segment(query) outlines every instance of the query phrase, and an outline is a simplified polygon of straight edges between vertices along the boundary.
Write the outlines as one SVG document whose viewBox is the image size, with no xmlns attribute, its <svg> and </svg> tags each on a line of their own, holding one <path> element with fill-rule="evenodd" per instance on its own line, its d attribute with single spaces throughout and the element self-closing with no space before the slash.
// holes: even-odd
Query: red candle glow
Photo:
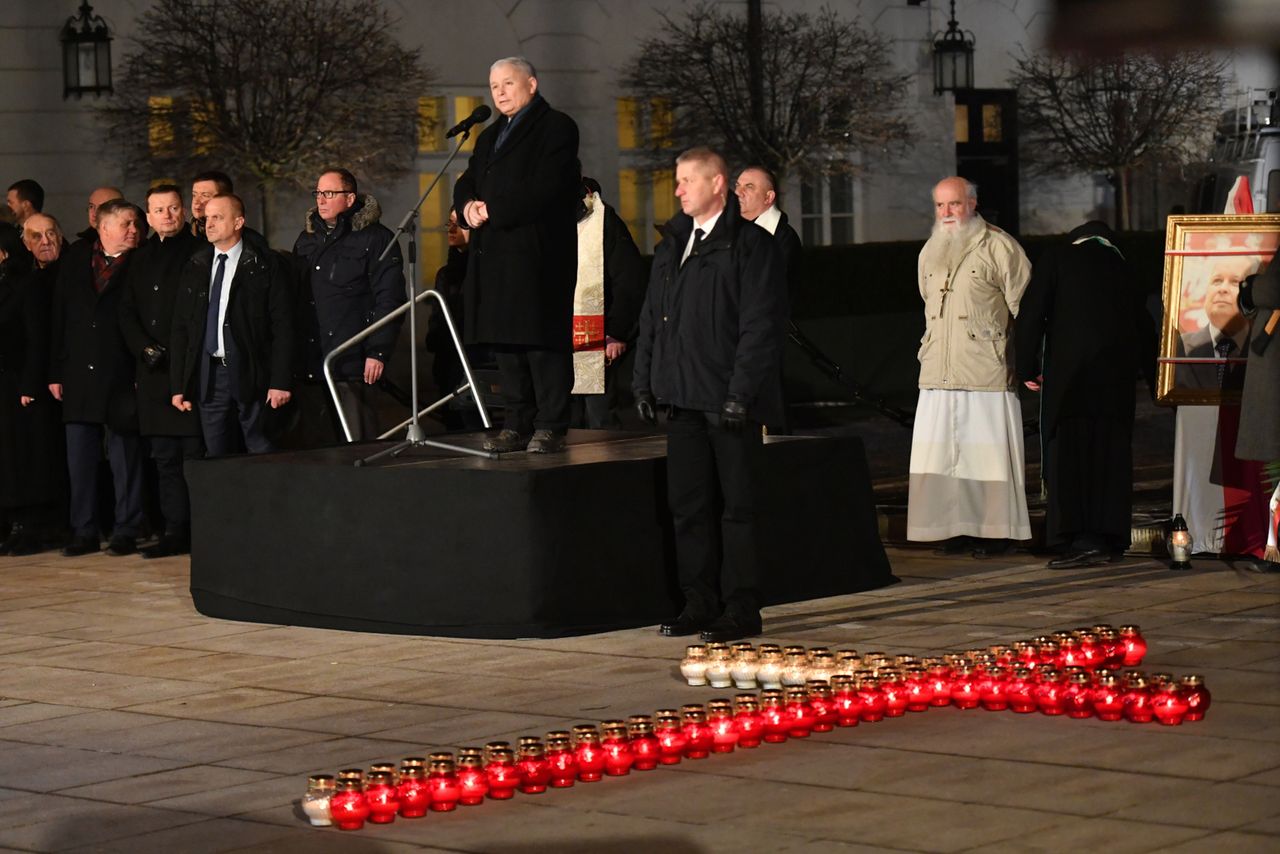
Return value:
<svg viewBox="0 0 1280 854">
<path fill-rule="evenodd" d="M 1124 657 L 1122 661 L 1122 666 L 1131 668 L 1140 665 L 1147 651 L 1148 645 L 1141 633 L 1139 627 L 1135 625 L 1127 625 L 1120 628 L 1120 638 L 1124 651 Z"/>
<path fill-rule="evenodd" d="M 1180 683 L 1183 697 L 1189 707 L 1184 719 L 1188 721 L 1197 721 L 1203 719 L 1211 702 L 1211 695 L 1204 683 L 1203 677 L 1197 674 L 1183 676 Z"/>
<path fill-rule="evenodd" d="M 963 666 L 957 669 L 951 683 L 951 700 L 953 705 L 964 710 L 976 708 L 980 702 L 980 695 L 978 687 L 978 681 L 971 667 Z"/>
<path fill-rule="evenodd" d="M 806 689 L 797 686 L 785 689 L 785 702 L 783 714 L 788 723 L 788 736 L 794 738 L 807 738 L 810 734 L 814 724 L 814 716 L 812 708 L 807 701 L 808 693 Z"/>
<path fill-rule="evenodd" d="M 823 681 L 811 681 L 808 686 L 808 702 L 814 717 L 812 732 L 828 732 L 833 730 L 838 720 L 838 715 L 832 689 L 828 683 Z"/>
<path fill-rule="evenodd" d="M 652 770 L 659 764 L 661 753 L 661 747 L 657 739 L 653 734 L 653 724 L 649 715 L 634 715 L 629 718 L 627 730 L 633 756 L 635 760 L 632 767 L 638 771 Z"/>
<path fill-rule="evenodd" d="M 981 704 L 984 709 L 990 711 L 1002 711 L 1009 707 L 1008 688 L 1009 675 L 1006 669 L 995 665 L 989 669 L 979 681 L 978 688 Z"/>
<path fill-rule="evenodd" d="M 694 759 L 700 759 L 708 757 L 714 742 L 714 736 L 711 728 L 708 724 L 705 709 L 701 704 L 689 704 L 682 707 L 681 720 L 681 728 L 686 738 L 684 753 L 685 758 Z"/>
<path fill-rule="evenodd" d="M 406 818 L 415 818 L 425 816 L 431 801 L 430 792 L 426 782 L 424 771 L 422 765 L 402 766 L 400 783 L 397 788 L 399 804 L 399 816 Z"/>
<path fill-rule="evenodd" d="M 500 748 L 488 751 L 489 759 L 485 766 L 485 771 L 489 787 L 488 798 L 497 800 L 511 799 L 521 782 L 521 775 L 515 764 L 513 751 L 508 748 Z"/>
<path fill-rule="evenodd" d="M 658 741 L 660 748 L 660 764 L 678 764 L 681 760 L 688 740 L 681 727 L 679 716 L 675 710 L 659 710 L 654 728 L 654 734 Z"/>
<path fill-rule="evenodd" d="M 862 702 L 862 709 L 859 716 L 863 722 L 878 722 L 884 718 L 886 705 L 884 696 L 879 689 L 879 680 L 871 675 L 862 679 L 859 689 L 859 696 Z"/>
<path fill-rule="evenodd" d="M 1059 681 L 1060 675 L 1057 671 L 1051 668 L 1045 668 L 1037 673 L 1038 679 L 1035 691 L 1037 705 L 1041 713 L 1052 716 L 1064 714 L 1062 699 L 1064 685 Z"/>
<path fill-rule="evenodd" d="M 1151 709 L 1156 719 L 1163 725 L 1180 725 L 1188 712 L 1189 706 L 1178 685 L 1171 682 L 1163 683 L 1151 699 Z"/>
<path fill-rule="evenodd" d="M 733 715 L 733 708 L 731 702 L 727 700 L 713 700 L 708 703 L 708 724 L 711 729 L 713 742 L 712 747 L 713 752 L 720 753 L 733 752 L 740 736 Z"/>
<path fill-rule="evenodd" d="M 837 713 L 837 724 L 842 727 L 857 726 L 862 707 L 862 701 L 858 693 L 856 679 L 851 676 L 839 675 L 832 678 L 833 696 Z"/>
<path fill-rule="evenodd" d="M 584 782 L 596 782 L 602 778 L 605 765 L 605 753 L 600 744 L 600 736 L 594 725 L 585 724 L 573 727 L 574 750 L 578 765 L 578 780 Z"/>
<path fill-rule="evenodd" d="M 519 757 L 516 766 L 519 779 L 519 790 L 526 794 L 538 794 L 546 791 L 551 780 L 551 768 L 546 756 L 545 748 L 540 740 L 521 744 Z"/>
<path fill-rule="evenodd" d="M 884 698 L 886 717 L 899 717 L 905 714 L 908 700 L 906 687 L 896 670 L 883 671 L 880 681 L 879 689 Z"/>
<path fill-rule="evenodd" d="M 636 758 L 630 747 L 626 725 L 622 720 L 609 720 L 601 723 L 603 736 L 601 746 L 605 754 L 605 774 L 611 776 L 623 776 L 629 774 Z"/>
<path fill-rule="evenodd" d="M 951 668 L 945 665 L 938 664 L 929 669 L 929 684 L 932 697 L 929 703 L 933 706 L 945 706 L 951 704 Z"/>
<path fill-rule="evenodd" d="M 330 801 L 330 811 L 333 822 L 341 830 L 357 830 L 362 828 L 371 811 L 362 790 L 360 781 L 353 779 L 341 779 L 336 782 L 336 790 Z"/>
<path fill-rule="evenodd" d="M 770 689 L 762 692 L 760 698 L 760 715 L 763 722 L 763 741 L 767 743 L 781 743 L 787 740 L 790 723 L 788 718 L 784 711 L 784 698 L 781 690 Z"/>
<path fill-rule="evenodd" d="M 921 712 L 927 710 L 933 698 L 933 691 L 927 675 L 923 668 L 917 666 L 906 669 L 902 682 L 906 699 L 906 710 L 912 712 Z"/>
<path fill-rule="evenodd" d="M 576 755 L 571 748 L 570 740 L 567 732 L 561 731 L 548 733 L 546 744 L 546 756 L 550 769 L 550 786 L 558 788 L 573 787 L 578 772 Z"/>
<path fill-rule="evenodd" d="M 1119 686 L 1119 680 L 1116 676 L 1108 674 L 1099 677 L 1098 684 L 1091 689 L 1090 698 L 1094 713 L 1100 720 L 1109 721 L 1117 721 L 1123 716 L 1124 706 L 1124 693 Z"/>
<path fill-rule="evenodd" d="M 1063 690 L 1062 702 L 1064 710 L 1069 717 L 1080 719 L 1093 716 L 1092 690 L 1088 674 L 1084 672 L 1076 672 L 1069 677 L 1069 681 Z"/>
<path fill-rule="evenodd" d="M 482 804 L 488 792 L 488 780 L 484 770 L 481 750 L 477 748 L 461 748 L 458 754 L 456 776 L 458 783 L 459 797 L 458 802 L 468 806 Z"/>
<path fill-rule="evenodd" d="M 1038 707 L 1035 695 L 1035 684 L 1030 670 L 1024 667 L 1017 667 L 1013 672 L 1006 687 L 1006 694 L 1009 706 L 1015 713 L 1028 713 L 1035 712 Z"/>
<path fill-rule="evenodd" d="M 365 797 L 369 810 L 368 820 L 372 823 L 393 823 L 400 807 L 397 789 L 393 784 L 391 773 L 380 771 L 368 775 L 365 791 Z"/>
<path fill-rule="evenodd" d="M 759 704 L 755 694 L 737 694 L 734 699 L 734 721 L 738 736 L 737 746 L 746 749 L 759 747 L 763 734 L 763 720 L 760 715 Z"/>
<path fill-rule="evenodd" d="M 1128 678 L 1128 688 L 1124 697 L 1124 716 L 1128 721 L 1136 723 L 1147 723 L 1153 719 L 1153 711 L 1151 705 L 1151 695 L 1145 678 L 1139 675 Z"/>
</svg>

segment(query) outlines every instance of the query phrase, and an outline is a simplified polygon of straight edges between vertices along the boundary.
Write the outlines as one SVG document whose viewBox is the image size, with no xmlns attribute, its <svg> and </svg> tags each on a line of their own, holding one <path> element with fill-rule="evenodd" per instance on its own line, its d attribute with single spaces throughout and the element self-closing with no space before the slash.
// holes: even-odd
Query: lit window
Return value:
<svg viewBox="0 0 1280 854">
<path fill-rule="evenodd" d="M 967 143 L 970 141 L 969 134 L 969 113 L 967 105 L 957 104 L 955 110 L 954 130 L 956 143 Z"/>
<path fill-rule="evenodd" d="M 841 245 L 855 242 L 855 211 L 853 182 L 850 175 L 817 176 L 808 174 L 801 180 L 801 238 L 804 245 Z"/>
<path fill-rule="evenodd" d="M 982 109 L 982 130 L 983 142 L 998 143 L 1003 141 L 1002 114 L 1002 107 L 998 104 L 983 104 Z"/>
<path fill-rule="evenodd" d="M 454 109 L 453 124 L 458 123 L 469 116 L 477 107 L 486 102 L 486 98 L 482 96 L 455 96 L 454 101 Z M 473 150 L 476 138 L 480 132 L 479 128 L 472 132 L 470 137 L 461 148 L 461 152 L 469 152 Z"/>
<path fill-rule="evenodd" d="M 623 151 L 636 149 L 639 145 L 640 137 L 640 115 L 635 98 L 617 98 L 616 106 L 617 114 L 617 132 L 618 148 Z"/>
<path fill-rule="evenodd" d="M 148 101 L 149 118 L 148 135 L 150 152 L 154 156 L 172 155 L 174 151 L 175 138 L 173 116 L 173 98 L 168 96 L 149 96 Z"/>
<path fill-rule="evenodd" d="M 420 97 L 418 101 L 418 150 L 423 153 L 436 152 L 444 150 L 445 110 L 445 97 Z"/>
<path fill-rule="evenodd" d="M 456 179 L 456 175 L 453 182 L 443 178 L 421 208 L 419 223 L 419 266 L 421 285 L 429 288 L 434 281 L 437 270 L 444 265 L 447 259 L 447 225 L 452 196 L 452 185 Z M 435 171 L 419 172 L 419 195 L 423 194 L 436 176 Z"/>
</svg>

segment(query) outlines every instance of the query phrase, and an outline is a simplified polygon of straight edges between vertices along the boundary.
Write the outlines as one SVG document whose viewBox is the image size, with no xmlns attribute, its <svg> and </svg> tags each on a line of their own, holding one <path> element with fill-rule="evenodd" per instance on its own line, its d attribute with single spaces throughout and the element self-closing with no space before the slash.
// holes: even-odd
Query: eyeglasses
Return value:
<svg viewBox="0 0 1280 854">
<path fill-rule="evenodd" d="M 327 200 L 331 200 L 337 196 L 351 193 L 354 191 L 340 190 L 316 190 L 312 192 L 312 196 L 317 199 L 322 197 Z"/>
</svg>

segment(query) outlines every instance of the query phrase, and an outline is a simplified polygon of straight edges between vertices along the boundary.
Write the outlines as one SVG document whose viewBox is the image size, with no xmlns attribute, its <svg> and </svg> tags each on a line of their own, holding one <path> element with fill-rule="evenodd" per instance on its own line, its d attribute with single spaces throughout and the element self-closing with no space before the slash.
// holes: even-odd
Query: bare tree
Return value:
<svg viewBox="0 0 1280 854">
<path fill-rule="evenodd" d="M 405 50 L 394 37 L 395 21 L 376 0 L 158 0 L 139 17 L 132 51 L 124 60 L 112 102 L 100 111 L 111 141 L 122 156 L 128 173 L 149 178 L 189 176 L 203 169 L 217 168 L 257 185 L 264 233 L 269 225 L 273 191 L 282 184 L 305 186 L 325 164 L 344 164 L 371 181 L 403 173 L 411 163 L 416 144 L 417 98 L 434 76 L 420 61 L 419 50 Z"/>
<path fill-rule="evenodd" d="M 826 174 L 858 171 L 850 157 L 860 152 L 909 141 L 911 126 L 899 110 L 909 77 L 891 67 L 889 40 L 826 8 L 817 14 L 769 12 L 759 20 L 734 14 L 703 1 L 678 18 L 665 15 L 658 34 L 642 42 L 638 52 L 622 71 L 623 89 L 642 102 L 655 105 L 663 115 L 658 131 L 649 135 L 645 146 L 654 164 L 669 165 L 673 151 L 696 145 L 714 145 L 735 163 L 762 163 L 781 177 L 794 170 Z"/>
<path fill-rule="evenodd" d="M 1024 52 L 1018 60 L 1011 84 L 1017 90 L 1026 156 L 1033 168 L 1050 172 L 1079 171 L 1105 174 L 1116 186 L 1118 227 L 1130 228 L 1132 179 L 1134 171 L 1159 164 L 1181 165 L 1204 157 L 1227 88 L 1226 60 L 1204 51 L 1188 51 L 1169 55 L 1139 54 L 1083 59 L 1057 55 L 1029 55 Z"/>
</svg>

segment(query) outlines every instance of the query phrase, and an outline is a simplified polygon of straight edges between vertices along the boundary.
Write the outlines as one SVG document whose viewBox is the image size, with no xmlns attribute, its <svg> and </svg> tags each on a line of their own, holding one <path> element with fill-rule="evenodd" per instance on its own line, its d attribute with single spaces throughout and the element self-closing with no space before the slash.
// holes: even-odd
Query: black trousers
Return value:
<svg viewBox="0 0 1280 854">
<path fill-rule="evenodd" d="M 760 577 L 755 520 L 756 496 L 763 459 L 762 426 L 749 421 L 740 434 L 721 429 L 718 414 L 673 408 L 667 426 L 667 465 L 668 499 L 674 522 L 679 584 L 686 598 L 685 611 L 699 619 L 713 618 L 724 612 L 751 618 L 758 617 L 760 605 Z"/>
<path fill-rule="evenodd" d="M 262 424 L 265 400 L 241 401 L 232 393 L 230 371 L 220 360 L 209 357 L 202 366 L 201 385 L 205 392 L 198 408 L 207 455 L 211 457 L 224 456 L 238 449 L 235 432 L 237 423 L 246 449 L 251 453 L 266 453 L 275 449 L 265 435 Z"/>
<path fill-rule="evenodd" d="M 65 425 L 70 486 L 70 521 L 73 535 L 82 538 L 98 538 L 101 532 L 101 522 L 98 512 L 98 474 L 104 439 L 113 480 L 115 503 L 113 537 L 136 537 L 141 534 L 143 522 L 143 458 L 140 440 L 137 435 L 118 433 L 102 424 L 73 422 Z"/>
<path fill-rule="evenodd" d="M 570 419 L 570 399 L 574 376 L 571 351 L 508 347 L 494 348 L 501 377 L 502 394 L 505 408 L 504 427 L 525 435 L 538 428 L 562 434 L 568 430 Z"/>
<path fill-rule="evenodd" d="M 173 537 L 189 537 L 190 525 L 190 499 L 184 473 L 185 460 L 202 458 L 204 447 L 200 437 L 186 436 L 149 436 L 150 455 L 156 466 L 158 499 L 165 525 L 164 534 Z"/>
</svg>

